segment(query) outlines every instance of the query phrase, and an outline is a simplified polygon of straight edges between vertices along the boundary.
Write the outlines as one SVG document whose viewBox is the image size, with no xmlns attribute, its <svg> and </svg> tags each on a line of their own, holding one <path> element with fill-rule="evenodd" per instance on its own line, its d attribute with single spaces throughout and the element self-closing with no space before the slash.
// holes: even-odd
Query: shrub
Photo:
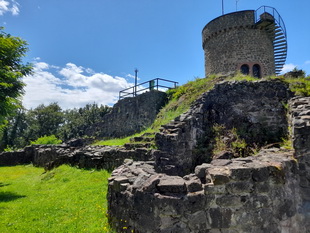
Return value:
<svg viewBox="0 0 310 233">
<path fill-rule="evenodd" d="M 31 141 L 31 144 L 38 144 L 42 145 L 53 144 L 60 144 L 63 142 L 59 139 L 57 139 L 55 135 L 46 136 L 46 135 L 42 137 L 41 137 L 34 141 Z"/>
</svg>

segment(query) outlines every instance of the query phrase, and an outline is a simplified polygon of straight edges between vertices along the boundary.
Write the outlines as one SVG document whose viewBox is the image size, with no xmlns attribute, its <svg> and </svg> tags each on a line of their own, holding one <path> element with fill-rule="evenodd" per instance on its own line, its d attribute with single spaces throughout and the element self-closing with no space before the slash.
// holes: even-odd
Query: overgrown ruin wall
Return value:
<svg viewBox="0 0 310 233">
<path fill-rule="evenodd" d="M 211 90 L 198 99 L 191 109 L 177 118 L 169 124 L 163 126 L 160 133 L 156 134 L 156 143 L 160 151 L 156 153 L 156 159 L 159 171 L 175 175 L 184 175 L 193 171 L 194 167 L 200 163 L 210 160 L 207 154 L 203 154 L 195 153 L 195 149 L 199 144 L 199 147 L 208 147 L 210 143 L 208 134 L 214 125 L 222 125 L 229 129 L 235 128 L 240 136 L 244 138 L 247 143 L 251 144 L 255 143 L 259 145 L 267 142 L 269 143 L 280 142 L 287 134 L 288 125 L 285 107 L 292 94 L 288 89 L 287 85 L 280 81 L 266 81 L 248 82 L 244 81 L 242 82 L 226 82 L 218 84 Z"/>
<path fill-rule="evenodd" d="M 161 108 L 166 104 L 167 100 L 167 93 L 154 90 L 142 94 L 137 96 L 133 98 L 125 98 L 120 100 L 113 106 L 112 111 L 104 116 L 102 122 L 93 126 L 88 130 L 87 134 L 91 136 L 106 137 L 112 137 L 116 138 L 120 137 L 129 136 L 141 131 L 147 128 L 152 124 Z"/>
<path fill-rule="evenodd" d="M 113 171 L 112 176 L 109 181 L 108 201 L 109 205 L 109 218 L 112 225 L 121 232 L 195 232 L 226 233 L 293 232 L 309 233 L 309 219 L 309 154 L 310 98 L 294 99 L 289 104 L 293 143 L 296 151 L 279 148 L 262 149 L 257 155 L 245 158 L 223 159 L 213 159 L 211 163 L 196 164 L 197 160 L 193 151 L 198 144 L 199 138 L 204 136 L 209 123 L 218 123 L 237 128 L 241 125 L 245 125 L 244 132 L 252 132 L 247 141 L 264 138 L 274 142 L 281 139 L 288 127 L 287 109 L 287 102 L 292 96 L 286 85 L 279 81 L 262 81 L 251 83 L 240 82 L 218 84 L 214 89 L 202 96 L 190 110 L 162 129 L 156 138 L 160 151 L 155 151 L 156 162 L 137 162 L 129 161 Z M 186 170 L 182 170 L 182 165 Z"/>
</svg>

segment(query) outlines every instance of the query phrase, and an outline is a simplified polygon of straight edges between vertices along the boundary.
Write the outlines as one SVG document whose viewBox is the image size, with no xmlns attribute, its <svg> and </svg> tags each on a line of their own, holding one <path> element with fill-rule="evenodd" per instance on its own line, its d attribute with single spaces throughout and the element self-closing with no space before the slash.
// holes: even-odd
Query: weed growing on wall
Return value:
<svg viewBox="0 0 310 233">
<path fill-rule="evenodd" d="M 212 129 L 214 140 L 214 145 L 212 153 L 214 157 L 215 156 L 220 153 L 225 151 L 229 152 L 235 157 L 244 157 L 254 155 L 259 151 L 259 147 L 255 144 L 247 144 L 245 140 L 241 137 L 236 128 L 228 129 L 223 125 L 219 125 L 217 124 L 212 127 Z"/>
<path fill-rule="evenodd" d="M 299 77 L 301 78 L 284 78 L 284 81 L 288 83 L 291 91 L 295 93 L 295 95 L 300 96 L 310 96 L 310 77 L 306 78 L 305 78 Z"/>
<path fill-rule="evenodd" d="M 61 140 L 57 139 L 55 135 L 46 136 L 46 135 L 42 137 L 41 137 L 34 141 L 31 141 L 31 144 L 44 145 L 57 144 L 61 144 L 62 142 Z"/>
</svg>

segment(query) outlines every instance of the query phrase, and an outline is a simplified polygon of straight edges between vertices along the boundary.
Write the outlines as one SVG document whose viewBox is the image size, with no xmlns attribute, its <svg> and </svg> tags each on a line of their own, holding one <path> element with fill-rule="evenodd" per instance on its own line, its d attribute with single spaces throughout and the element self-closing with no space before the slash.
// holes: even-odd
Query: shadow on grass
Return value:
<svg viewBox="0 0 310 233">
<path fill-rule="evenodd" d="M 0 202 L 6 202 L 13 201 L 17 199 L 27 197 L 24 195 L 19 195 L 15 193 L 6 191 L 7 192 L 0 192 Z"/>
<path fill-rule="evenodd" d="M 0 181 L 0 189 L 2 187 L 9 186 L 11 184 L 1 183 Z"/>
</svg>

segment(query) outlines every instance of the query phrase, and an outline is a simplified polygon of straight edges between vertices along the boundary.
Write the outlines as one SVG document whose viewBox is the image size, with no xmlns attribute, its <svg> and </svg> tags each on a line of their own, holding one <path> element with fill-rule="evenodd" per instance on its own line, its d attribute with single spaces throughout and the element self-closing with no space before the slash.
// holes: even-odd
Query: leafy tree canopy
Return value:
<svg viewBox="0 0 310 233">
<path fill-rule="evenodd" d="M 4 32 L 2 27 L 0 27 L 0 125 L 4 123 L 5 118 L 14 112 L 14 110 L 20 106 L 19 97 L 23 94 L 23 90 L 24 84 L 22 80 L 22 77 L 31 73 L 32 69 L 32 65 L 28 63 L 23 65 L 22 59 L 25 55 L 28 50 L 28 46 L 27 42 L 18 37 L 11 36 L 11 35 Z"/>
<path fill-rule="evenodd" d="M 63 114 L 61 107 L 56 103 L 52 103 L 46 106 L 43 104 L 40 105 L 34 109 L 29 111 L 27 114 L 27 121 L 28 127 L 26 132 L 28 133 L 27 138 L 29 137 L 30 140 L 34 140 L 40 137 L 47 135 L 56 135 L 58 131 L 59 127 L 63 122 L 64 121 Z"/>
<path fill-rule="evenodd" d="M 2 130 L 0 133 L 0 152 L 5 149 L 13 149 L 22 148 L 41 137 L 43 138 L 43 142 L 36 142 L 39 143 L 45 143 L 45 135 L 54 135 L 63 141 L 69 140 L 73 138 L 80 138 L 88 135 L 87 132 L 89 128 L 94 124 L 100 123 L 103 119 L 104 115 L 110 112 L 111 108 L 107 106 L 92 104 L 88 104 L 84 107 L 65 110 L 62 110 L 58 103 L 52 103 L 48 105 L 42 104 L 35 108 L 34 109 L 26 110 L 22 108 L 14 110 L 14 115 L 7 117 L 8 123 Z M 51 137 L 47 137 L 48 141 Z"/>
</svg>

